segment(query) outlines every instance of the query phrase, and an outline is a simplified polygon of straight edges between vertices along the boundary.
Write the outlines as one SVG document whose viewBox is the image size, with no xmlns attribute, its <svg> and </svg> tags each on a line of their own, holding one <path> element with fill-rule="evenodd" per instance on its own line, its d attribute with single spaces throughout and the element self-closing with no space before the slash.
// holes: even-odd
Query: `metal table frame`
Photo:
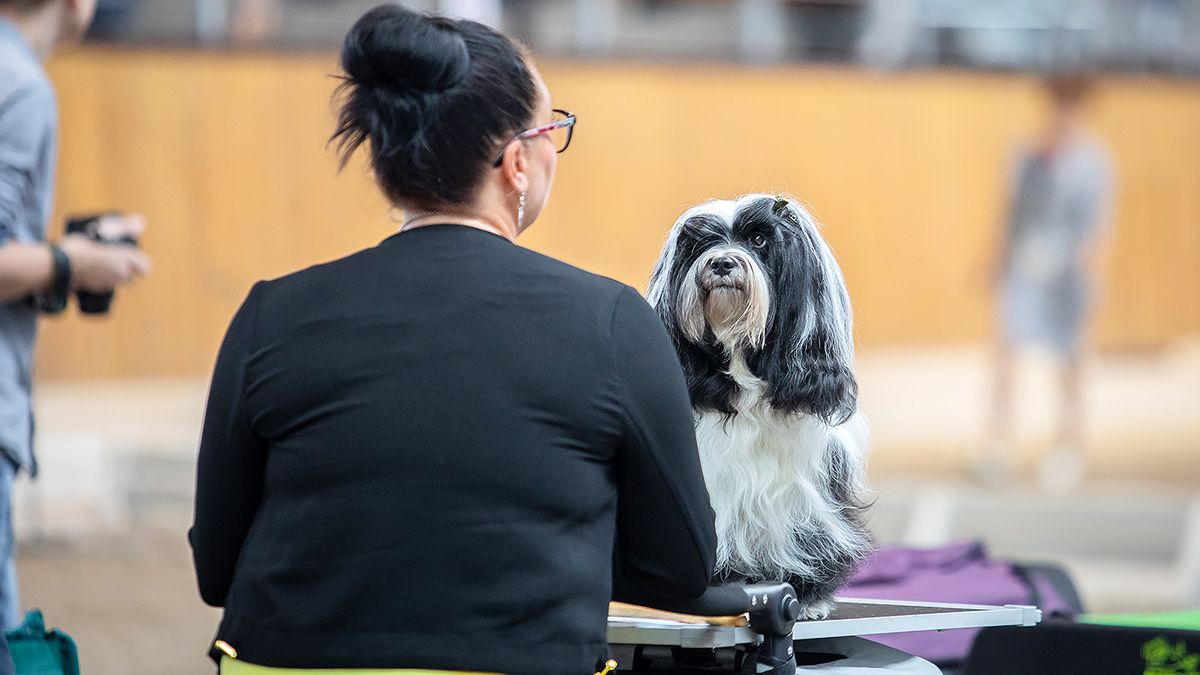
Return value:
<svg viewBox="0 0 1200 675">
<path fill-rule="evenodd" d="M 839 606 L 883 605 L 954 610 L 932 613 L 918 613 L 848 618 L 838 618 L 836 612 L 830 619 L 797 622 L 792 629 L 792 639 L 798 640 L 906 632 L 999 626 L 1033 626 L 1041 621 L 1041 611 L 1035 607 L 1019 605 L 996 606 L 843 598 L 838 598 Z M 608 640 L 610 644 L 675 646 L 687 648 L 721 648 L 759 644 L 763 636 L 747 627 L 717 626 L 635 618 L 610 617 L 608 623 Z"/>
</svg>

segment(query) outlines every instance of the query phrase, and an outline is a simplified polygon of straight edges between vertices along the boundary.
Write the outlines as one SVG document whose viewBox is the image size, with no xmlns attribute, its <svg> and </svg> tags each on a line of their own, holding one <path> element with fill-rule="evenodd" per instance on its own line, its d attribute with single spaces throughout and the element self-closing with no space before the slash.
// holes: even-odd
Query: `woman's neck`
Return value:
<svg viewBox="0 0 1200 675">
<path fill-rule="evenodd" d="M 416 214 L 405 220 L 399 231 L 403 232 L 431 225 L 457 225 L 470 227 L 498 235 L 515 243 L 517 235 L 515 226 L 498 219 L 483 216 L 477 217 L 458 214 L 435 212 L 425 212 Z"/>
</svg>

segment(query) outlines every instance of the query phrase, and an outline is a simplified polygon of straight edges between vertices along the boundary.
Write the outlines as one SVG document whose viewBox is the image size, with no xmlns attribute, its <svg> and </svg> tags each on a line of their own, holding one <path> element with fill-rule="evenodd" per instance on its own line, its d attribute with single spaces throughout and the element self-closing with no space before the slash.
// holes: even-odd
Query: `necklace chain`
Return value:
<svg viewBox="0 0 1200 675">
<path fill-rule="evenodd" d="M 413 222 L 435 216 L 441 216 L 460 219 L 480 220 L 464 214 L 455 214 L 450 212 L 436 211 L 417 212 L 411 216 L 404 219 L 401 225 L 400 231 L 402 232 L 408 229 Z"/>
<path fill-rule="evenodd" d="M 435 216 L 443 216 L 457 220 L 452 222 L 445 223 L 471 227 L 495 234 L 511 241 L 515 241 L 502 231 L 492 226 L 481 218 L 447 212 L 429 211 L 415 214 L 411 217 L 404 220 L 398 232 L 403 233 L 411 229 L 417 229 L 411 226 L 417 221 Z M 423 224 L 416 227 L 422 227 L 427 224 Z M 427 223 L 431 225 L 438 223 Z"/>
</svg>

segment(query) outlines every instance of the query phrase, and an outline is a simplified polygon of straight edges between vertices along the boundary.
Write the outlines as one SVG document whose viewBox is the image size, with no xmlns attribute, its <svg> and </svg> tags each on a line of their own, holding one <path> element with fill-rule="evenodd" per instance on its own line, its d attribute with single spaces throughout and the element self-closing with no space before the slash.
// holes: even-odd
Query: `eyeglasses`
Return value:
<svg viewBox="0 0 1200 675">
<path fill-rule="evenodd" d="M 555 146 L 557 153 L 562 153 L 569 147 L 573 134 L 573 130 L 577 119 L 576 115 L 565 110 L 553 109 L 552 121 L 547 124 L 521 132 L 512 138 L 503 148 L 493 164 L 494 169 L 500 167 L 502 163 L 504 152 L 512 142 L 529 139 L 544 134 L 548 135 Z"/>
</svg>

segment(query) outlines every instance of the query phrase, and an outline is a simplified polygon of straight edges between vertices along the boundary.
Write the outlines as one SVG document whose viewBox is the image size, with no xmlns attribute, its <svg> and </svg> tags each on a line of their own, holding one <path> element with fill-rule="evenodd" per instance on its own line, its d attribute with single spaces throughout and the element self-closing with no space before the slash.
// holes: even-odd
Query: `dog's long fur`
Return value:
<svg viewBox="0 0 1200 675">
<path fill-rule="evenodd" d="M 866 426 L 856 411 L 857 385 L 854 376 L 851 306 L 842 273 L 811 215 L 793 199 L 757 194 L 730 201 L 711 201 L 688 210 L 675 222 L 651 279 L 648 298 L 667 326 L 683 365 L 697 419 L 697 435 L 703 469 L 716 515 L 719 581 L 787 581 L 795 587 L 807 618 L 822 618 L 831 610 L 833 594 L 873 545 L 863 523 Z"/>
</svg>

